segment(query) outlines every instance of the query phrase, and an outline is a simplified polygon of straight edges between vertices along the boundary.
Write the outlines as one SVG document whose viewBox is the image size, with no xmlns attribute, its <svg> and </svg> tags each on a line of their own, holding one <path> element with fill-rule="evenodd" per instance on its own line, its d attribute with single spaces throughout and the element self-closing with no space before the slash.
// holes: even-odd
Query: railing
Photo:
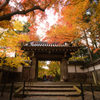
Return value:
<svg viewBox="0 0 100 100">
<path fill-rule="evenodd" d="M 9 100 L 12 100 L 13 89 L 14 87 L 14 82 L 12 82 L 10 94 L 10 96 Z"/>
<path fill-rule="evenodd" d="M 9 100 L 12 100 L 13 90 L 14 86 L 14 82 L 12 82 L 11 87 L 10 93 Z M 5 81 L 4 83 L 1 91 L 1 97 L 5 96 L 4 95 L 6 85 Z"/>
<path fill-rule="evenodd" d="M 95 98 L 99 98 L 97 99 L 100 100 L 100 96 L 97 96 L 94 92 L 94 88 L 92 83 L 91 82 L 89 87 L 91 88 L 91 89 L 89 93 L 87 94 L 91 96 L 92 96 L 93 99 L 91 100 L 98 100 Z M 82 83 L 80 83 L 81 94 L 82 100 L 85 100 L 85 94 L 84 87 Z"/>
<path fill-rule="evenodd" d="M 12 82 L 10 86 L 9 98 L 8 96 L 9 99 L 6 100 L 12 100 L 13 99 L 13 95 L 14 91 L 13 92 L 14 88 L 14 82 Z M 5 89 L 7 84 L 4 82 L 1 89 L 1 97 L 5 96 Z M 23 83 L 23 88 L 22 92 L 23 90 L 22 94 L 22 98 L 26 97 L 25 96 L 24 91 L 25 93 L 25 80 Z"/>
<path fill-rule="evenodd" d="M 80 83 L 81 91 L 82 100 L 84 100 L 84 96 L 83 85 L 84 84 Z"/>
<path fill-rule="evenodd" d="M 24 93 L 25 89 L 25 82 L 24 80 L 23 89 L 23 94 L 22 96 L 24 99 L 25 95 Z"/>
<path fill-rule="evenodd" d="M 5 88 L 6 83 L 4 82 L 1 92 L 1 96 L 3 96 Z"/>
</svg>

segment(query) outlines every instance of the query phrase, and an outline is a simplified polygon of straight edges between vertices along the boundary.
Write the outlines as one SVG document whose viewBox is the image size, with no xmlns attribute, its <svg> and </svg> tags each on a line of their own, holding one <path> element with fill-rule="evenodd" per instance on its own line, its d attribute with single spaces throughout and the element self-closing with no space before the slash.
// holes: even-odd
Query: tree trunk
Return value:
<svg viewBox="0 0 100 100">
<path fill-rule="evenodd" d="M 88 46 L 88 51 L 90 58 L 91 62 L 93 62 L 93 58 L 91 54 L 91 53 L 88 42 L 87 36 L 85 32 L 84 30 L 84 33 L 85 37 L 87 48 Z M 94 77 L 93 75 L 94 81 L 94 83 L 97 84 L 98 77 L 97 72 L 95 69 L 94 65 L 93 67 L 94 71 L 93 73 Z"/>
<path fill-rule="evenodd" d="M 87 48 L 88 46 L 88 52 L 90 57 L 91 63 L 93 60 L 91 53 L 88 42 L 87 36 L 85 32 L 84 30 L 84 32 L 85 37 Z"/>
</svg>

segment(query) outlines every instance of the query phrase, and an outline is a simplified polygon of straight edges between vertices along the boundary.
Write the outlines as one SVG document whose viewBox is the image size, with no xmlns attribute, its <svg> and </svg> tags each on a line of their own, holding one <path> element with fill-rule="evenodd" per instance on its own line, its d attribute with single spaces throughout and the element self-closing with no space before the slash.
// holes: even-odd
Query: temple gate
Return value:
<svg viewBox="0 0 100 100">
<path fill-rule="evenodd" d="M 29 42 L 24 45 L 23 45 L 22 49 L 27 52 L 28 55 L 32 61 L 31 68 L 31 70 L 30 75 L 32 80 L 37 80 L 38 74 L 38 61 L 47 61 L 45 60 L 49 61 L 47 60 L 54 61 L 60 61 L 60 81 L 68 81 L 68 65 L 67 67 L 68 60 L 71 56 L 71 52 L 73 52 L 77 51 L 79 47 L 73 46 L 69 43 L 65 42 L 64 44 L 54 43 L 50 44 L 46 42 L 40 42 L 42 41 L 35 42 L 37 41 L 31 41 L 33 42 Z"/>
</svg>

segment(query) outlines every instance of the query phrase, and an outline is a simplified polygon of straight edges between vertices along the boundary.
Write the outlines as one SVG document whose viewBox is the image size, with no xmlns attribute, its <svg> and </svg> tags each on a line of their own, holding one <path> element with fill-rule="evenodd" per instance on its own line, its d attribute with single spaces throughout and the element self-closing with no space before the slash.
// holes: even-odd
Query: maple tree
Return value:
<svg viewBox="0 0 100 100">
<path fill-rule="evenodd" d="M 52 61 L 48 64 L 44 61 L 39 61 L 38 65 L 39 63 L 38 70 L 38 78 L 41 78 L 42 79 L 44 75 L 49 76 L 53 76 L 55 81 L 60 80 L 60 62 L 56 61 Z M 44 66 L 47 66 L 48 68 L 49 69 L 45 69 Z"/>
<path fill-rule="evenodd" d="M 39 38 L 36 33 L 37 29 L 36 28 L 37 25 L 40 25 L 36 23 L 38 23 L 36 20 L 38 16 L 39 20 L 41 20 L 40 23 L 43 19 L 47 18 L 46 15 L 45 10 L 51 9 L 49 8 L 55 9 L 55 12 L 59 11 L 59 5 L 61 5 L 65 3 L 65 0 L 0 0 L 0 27 L 2 27 L 6 29 L 8 28 L 11 29 L 12 27 L 12 20 L 13 20 L 17 17 L 22 16 L 22 17 L 26 16 L 29 23 L 31 23 L 31 26 L 29 27 L 30 31 L 27 33 L 32 41 L 37 40 L 35 39 L 39 40 Z"/>
<path fill-rule="evenodd" d="M 30 30 L 27 34 L 29 37 L 31 41 L 39 41 L 40 40 L 39 37 L 36 32 L 37 28 L 33 28 L 35 27 L 32 25 L 29 27 L 29 31 Z"/>
<path fill-rule="evenodd" d="M 34 40 L 39 40 L 39 38 L 36 34 L 36 26 L 35 28 L 36 23 L 34 22 L 37 15 L 41 16 L 39 15 L 45 16 L 44 11 L 46 8 L 47 6 L 48 8 L 51 7 L 53 5 L 57 4 L 58 1 L 54 0 L 55 1 L 45 0 L 39 0 L 41 1 L 33 0 L 4 0 L 0 0 L 0 27 L 6 30 L 2 33 L 1 32 L 1 37 L 0 44 L 2 52 L 0 52 L 1 63 L 1 67 L 3 65 L 9 66 L 8 65 L 12 67 L 16 67 L 20 66 L 21 63 L 25 63 L 23 62 L 22 62 L 25 55 L 21 49 L 21 42 L 26 41 L 26 42 L 29 41 L 28 37 L 29 35 L 30 40 L 36 41 Z M 15 23 L 14 21 L 15 17 L 18 17 L 19 13 L 22 17 L 22 15 L 27 15 L 28 21 L 32 23 L 31 24 L 29 27 L 28 26 L 29 32 L 23 34 L 23 24 L 18 21 L 15 20 Z M 10 56 L 12 51 L 13 52 L 14 52 L 15 50 L 16 56 L 17 57 L 6 57 L 8 53 Z M 23 58 L 21 57 L 23 54 Z M 15 14 L 16 16 L 14 16 Z"/>
<path fill-rule="evenodd" d="M 25 42 L 24 41 L 28 42 L 30 40 L 27 35 L 19 34 L 15 32 L 15 30 L 19 30 L 22 31 L 23 29 L 23 24 L 17 20 L 12 23 L 14 30 L 12 29 L 7 29 L 1 32 L 0 33 L 0 66 L 7 66 L 19 68 L 17 67 L 21 66 L 22 62 L 23 64 L 27 64 L 23 61 L 28 58 L 27 57 L 25 54 L 23 54 L 23 51 L 21 49 L 21 42 Z M 21 56 L 23 55 L 23 57 Z"/>
<path fill-rule="evenodd" d="M 23 15 L 27 16 L 28 21 L 31 22 L 30 31 L 31 32 L 27 32 L 30 34 L 30 39 L 33 40 L 37 39 L 39 40 L 36 34 L 35 34 L 37 29 L 36 28 L 37 23 L 35 22 L 38 15 L 39 17 L 39 19 L 44 18 L 46 18 L 45 11 L 47 9 L 51 9 L 49 8 L 55 9 L 55 13 L 58 12 L 59 12 L 59 19 L 57 25 L 53 25 L 50 30 L 48 30 L 45 38 L 43 39 L 46 40 L 49 42 L 60 42 L 62 43 L 67 41 L 73 43 L 71 44 L 80 46 L 82 44 L 86 45 L 88 47 L 88 51 L 91 59 L 91 62 L 94 54 L 95 53 L 96 55 L 100 54 L 100 36 L 99 32 L 100 28 L 100 6 L 100 1 L 98 0 L 0 0 L 0 27 L 12 29 L 12 24 L 11 19 L 15 19 L 13 18 L 20 16 L 18 15 L 25 16 Z M 91 41 L 89 44 L 89 40 Z M 85 42 L 87 43 L 82 43 Z"/>
<path fill-rule="evenodd" d="M 60 10 L 56 7 L 59 5 L 64 3 L 64 0 L 0 0 L 0 21 L 7 20 L 11 20 L 11 19 L 14 15 L 18 16 L 19 15 L 24 15 L 28 16 L 28 20 L 33 21 L 35 20 L 36 15 L 42 16 L 46 14 L 44 12 L 46 8 L 47 9 L 48 9 L 52 8 L 56 10 L 56 11 Z"/>
<path fill-rule="evenodd" d="M 26 16 L 29 23 L 31 23 L 31 26 L 29 27 L 30 29 L 29 35 L 31 40 L 33 40 L 38 39 L 39 41 L 38 37 L 35 33 L 37 29 L 36 30 L 37 21 L 36 23 L 36 19 L 38 16 L 40 21 L 41 20 L 45 18 L 46 18 L 45 10 L 48 9 L 52 8 L 53 10 L 54 8 L 56 13 L 59 9 L 59 5 L 64 4 L 65 1 L 63 0 L 0 0 L 0 27 L 2 27 L 6 29 L 8 28 L 11 29 L 12 27 L 12 20 L 13 20 L 17 17 L 22 16 Z"/>
<path fill-rule="evenodd" d="M 65 5 L 63 6 L 61 10 L 61 14 L 58 21 L 57 25 L 52 26 L 50 30 L 48 32 L 47 30 L 46 37 L 43 39 L 50 42 L 60 41 L 62 43 L 67 42 L 65 41 L 70 42 L 74 45 L 78 46 L 82 46 L 82 45 L 87 47 L 88 49 L 88 51 L 91 61 L 95 60 L 93 56 L 97 55 L 100 55 L 100 36 L 99 32 L 100 28 L 100 14 L 99 16 L 100 10 L 100 1 L 98 0 L 67 0 Z M 92 53 L 94 52 L 95 54 Z"/>
<path fill-rule="evenodd" d="M 93 59 L 93 55 L 91 53 L 93 49 L 95 54 L 96 52 L 96 51 L 100 49 L 100 45 L 97 44 L 100 44 L 99 40 L 100 41 L 99 29 L 100 29 L 99 27 L 100 23 L 99 25 L 100 21 L 99 19 L 100 5 L 100 1 L 98 0 L 72 0 L 72 2 L 70 2 L 69 6 L 62 8 L 68 11 L 67 12 L 63 12 L 62 10 L 62 15 L 64 16 L 64 20 L 67 21 L 71 21 L 75 26 L 79 34 L 81 34 L 81 40 L 85 41 L 83 40 L 85 40 L 87 48 L 88 46 L 88 51 L 90 56 L 91 62 Z M 90 39 L 91 43 L 89 43 L 89 41 Z M 99 54 L 99 51 L 98 52 Z"/>
<path fill-rule="evenodd" d="M 35 1 L 25 0 L 18 0 L 20 1 L 14 0 L 4 0 L 6 1 L 2 0 L 1 0 L 0 5 L 0 10 L 4 12 L 2 12 L 0 13 L 1 17 L 0 15 L 0 21 L 5 20 L 11 20 L 11 18 L 13 15 L 20 14 L 26 14 L 31 11 L 33 11 L 37 9 L 42 10 L 40 11 L 44 11 L 45 7 L 43 10 L 40 6 L 36 6 L 36 4 L 39 4 L 35 2 L 37 1 L 33 0 Z M 14 6 L 10 6 L 12 5 L 9 3 L 13 3 Z"/>
<path fill-rule="evenodd" d="M 27 22 L 26 21 L 23 25 L 23 30 L 17 30 L 15 31 L 19 34 L 27 35 L 29 37 L 30 41 L 39 41 L 39 37 L 36 32 L 37 28 L 34 28 L 34 27 L 31 23 Z M 20 29 L 20 28 L 19 27 L 19 29 Z"/>
<path fill-rule="evenodd" d="M 56 61 L 51 61 L 49 65 L 48 63 L 49 70 L 48 71 L 48 75 L 54 76 L 54 80 L 60 80 L 60 62 Z"/>
<path fill-rule="evenodd" d="M 42 79 L 44 74 L 46 74 L 47 76 L 48 70 L 49 69 L 46 69 L 43 67 L 47 65 L 45 61 L 39 61 L 38 64 L 38 78 L 41 78 Z"/>
<path fill-rule="evenodd" d="M 73 29 L 71 24 L 69 25 L 55 25 L 51 27 L 51 29 L 46 32 L 46 37 L 42 40 L 45 41 L 45 40 L 51 43 L 56 42 L 64 43 L 65 42 L 71 42 L 77 39 L 80 35 L 76 33 L 74 29 Z"/>
</svg>

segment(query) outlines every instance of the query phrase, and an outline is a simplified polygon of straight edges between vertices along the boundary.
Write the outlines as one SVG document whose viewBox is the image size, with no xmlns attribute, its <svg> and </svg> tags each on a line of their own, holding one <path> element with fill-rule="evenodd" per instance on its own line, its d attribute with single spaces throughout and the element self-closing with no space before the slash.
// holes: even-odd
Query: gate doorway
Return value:
<svg viewBox="0 0 100 100">
<path fill-rule="evenodd" d="M 38 61 L 38 81 L 60 81 L 60 62 L 58 61 Z M 45 80 L 44 77 L 44 76 L 46 76 Z"/>
</svg>

